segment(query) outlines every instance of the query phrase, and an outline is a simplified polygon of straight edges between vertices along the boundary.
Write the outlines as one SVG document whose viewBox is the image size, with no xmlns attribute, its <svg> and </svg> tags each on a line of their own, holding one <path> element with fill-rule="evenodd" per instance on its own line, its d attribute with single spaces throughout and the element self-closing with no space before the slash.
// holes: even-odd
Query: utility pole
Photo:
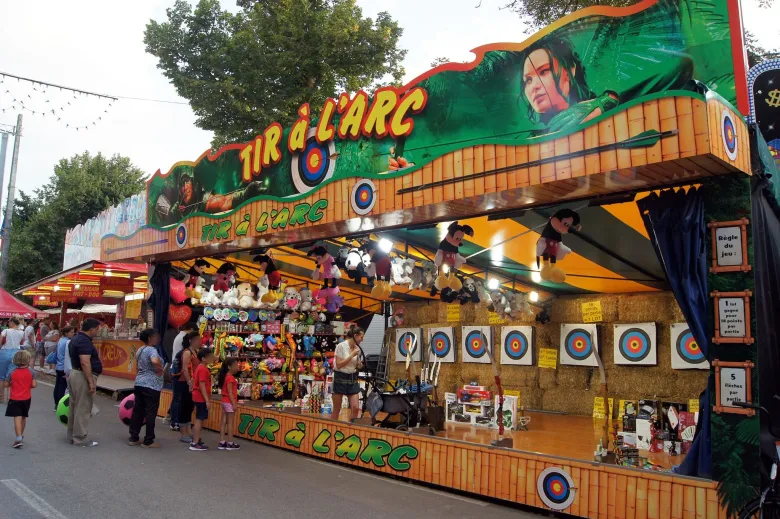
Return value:
<svg viewBox="0 0 780 519">
<path fill-rule="evenodd" d="M 15 185 L 18 161 L 20 141 L 22 130 L 22 114 L 18 114 L 17 123 L 14 133 L 15 136 L 11 166 L 8 194 L 2 232 L 2 256 L 0 259 L 0 288 L 5 288 L 7 277 L 7 273 L 12 225 L 12 221 L 15 193 Z"/>
<path fill-rule="evenodd" d="M 6 160 L 6 156 L 8 140 L 8 133 L 4 132 L 0 135 L 0 203 L 2 199 L 2 192 L 4 185 L 4 172 Z"/>
</svg>

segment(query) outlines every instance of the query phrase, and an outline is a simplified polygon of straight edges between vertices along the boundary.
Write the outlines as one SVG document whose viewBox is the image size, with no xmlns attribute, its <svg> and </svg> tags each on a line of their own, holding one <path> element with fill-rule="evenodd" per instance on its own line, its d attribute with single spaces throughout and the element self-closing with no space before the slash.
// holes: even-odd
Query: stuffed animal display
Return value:
<svg viewBox="0 0 780 519">
<path fill-rule="evenodd" d="M 448 288 L 456 292 L 461 289 L 462 284 L 455 274 L 457 270 L 467 261 L 459 253 L 459 248 L 462 244 L 464 236 L 473 236 L 474 232 L 470 226 L 466 225 L 461 225 L 456 221 L 449 225 L 446 236 L 440 243 L 436 254 L 434 258 L 434 263 L 438 271 L 438 275 L 435 281 L 434 285 L 437 290 L 442 290 Z"/>
<path fill-rule="evenodd" d="M 563 235 L 567 234 L 573 229 L 577 231 L 581 230 L 579 213 L 571 209 L 565 208 L 558 211 L 552 216 L 543 230 L 536 246 L 536 257 L 537 267 L 540 267 L 540 257 L 542 261 L 540 275 L 543 280 L 562 284 L 566 278 L 565 272 L 557 266 L 556 262 L 563 259 L 571 250 L 562 243 Z"/>
<path fill-rule="evenodd" d="M 371 292 L 372 296 L 378 299 L 388 299 L 392 294 L 392 289 L 390 285 L 392 266 L 389 255 L 380 249 L 375 241 L 370 241 L 362 246 L 362 248 L 370 258 L 370 264 L 367 270 L 367 274 L 371 277 L 376 278 L 375 284 Z"/>
<path fill-rule="evenodd" d="M 341 272 L 337 265 L 333 257 L 324 246 L 316 246 L 308 252 L 308 256 L 314 258 L 318 268 L 312 272 L 312 279 L 323 281 L 323 288 L 336 287 L 338 279 L 341 279 Z"/>
<path fill-rule="evenodd" d="M 272 258 L 266 249 L 261 249 L 259 254 L 253 257 L 252 261 L 258 264 L 261 272 L 259 283 L 267 289 L 266 293 L 262 295 L 262 302 L 267 303 L 273 303 L 281 298 L 280 288 L 282 282 L 281 277 L 281 273 L 277 268 Z"/>
<path fill-rule="evenodd" d="M 227 291 L 234 285 L 236 280 L 235 276 L 236 272 L 236 266 L 229 262 L 224 262 L 218 269 L 215 278 L 214 289 L 222 294 Z"/>
</svg>

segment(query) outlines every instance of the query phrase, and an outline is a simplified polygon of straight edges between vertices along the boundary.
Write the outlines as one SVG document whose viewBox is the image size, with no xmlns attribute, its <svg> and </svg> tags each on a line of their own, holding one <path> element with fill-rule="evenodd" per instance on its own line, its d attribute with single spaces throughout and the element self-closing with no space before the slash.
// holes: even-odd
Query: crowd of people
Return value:
<svg viewBox="0 0 780 519">
<path fill-rule="evenodd" d="M 0 335 L 0 402 L 4 402 L 6 389 L 10 392 L 5 416 L 14 418 L 15 439 L 13 448 L 23 447 L 24 432 L 31 402 L 31 391 L 36 385 L 34 367 L 39 356 L 41 369 L 45 363 L 51 365 L 56 376 L 53 395 L 55 411 L 64 394 L 69 391 L 68 441 L 75 446 L 94 447 L 99 443 L 89 438 L 89 422 L 94 413 L 94 397 L 103 367 L 98 350 L 93 343 L 101 324 L 96 318 L 86 318 L 78 328 L 68 325 L 59 330 L 56 323 L 28 322 L 13 317 Z M 212 349 L 202 346 L 199 332 L 190 325 L 183 328 L 174 340 L 173 359 L 169 372 L 173 387 L 173 397 L 168 413 L 171 430 L 179 432 L 179 441 L 188 444 L 191 451 L 208 451 L 202 437 L 203 422 L 208 420 L 213 380 L 208 368 L 216 359 Z M 144 329 L 139 336 L 143 345 L 135 352 L 137 372 L 134 387 L 134 405 L 129 427 L 129 445 L 156 448 L 155 426 L 167 366 L 160 352 L 161 335 L 155 329 Z M 359 347 L 365 333 L 359 327 L 348 330 L 346 340 L 338 345 L 336 352 L 333 418 L 338 419 L 343 395 L 348 397 L 353 419 L 358 415 L 358 391 Z M 221 391 L 222 417 L 218 450 L 237 450 L 241 447 L 234 442 L 235 414 L 237 409 L 239 365 L 235 358 L 227 358 L 222 362 L 216 381 Z M 141 431 L 145 426 L 145 433 L 142 440 Z"/>
</svg>

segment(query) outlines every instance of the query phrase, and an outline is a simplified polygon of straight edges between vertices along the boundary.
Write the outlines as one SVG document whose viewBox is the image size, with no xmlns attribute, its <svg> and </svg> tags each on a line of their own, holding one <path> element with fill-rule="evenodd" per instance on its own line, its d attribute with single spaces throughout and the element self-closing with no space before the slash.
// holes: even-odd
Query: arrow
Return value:
<svg viewBox="0 0 780 519">
<path fill-rule="evenodd" d="M 107 248 L 105 252 L 108 255 L 121 251 L 134 249 L 150 245 L 154 245 L 166 243 L 170 240 L 166 239 L 163 239 L 151 242 L 135 245 L 128 246 L 117 248 Z"/>
<path fill-rule="evenodd" d="M 623 141 L 603 145 L 593 148 L 571 152 L 567 154 L 544 158 L 515 165 L 507 166 L 465 176 L 427 183 L 422 185 L 403 188 L 397 191 L 399 195 L 468 180 L 475 179 L 523 168 L 528 168 L 584 156 L 605 151 L 620 149 L 628 149 L 653 146 L 663 138 L 678 134 L 678 129 L 661 132 L 654 130 L 648 130 Z"/>
</svg>

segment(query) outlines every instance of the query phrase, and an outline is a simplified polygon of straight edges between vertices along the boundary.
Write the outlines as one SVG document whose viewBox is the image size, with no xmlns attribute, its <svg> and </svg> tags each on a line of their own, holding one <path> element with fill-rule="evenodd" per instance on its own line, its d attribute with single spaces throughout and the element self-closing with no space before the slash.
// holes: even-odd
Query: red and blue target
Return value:
<svg viewBox="0 0 780 519">
<path fill-rule="evenodd" d="M 686 362 L 692 364 L 699 364 L 706 361 L 706 357 L 698 345 L 690 329 L 685 329 L 678 337 L 676 347 L 679 356 Z"/>
<path fill-rule="evenodd" d="M 568 333 L 565 340 L 565 349 L 567 354 L 575 361 L 586 361 L 593 353 L 593 344 L 591 334 L 583 329 L 575 329 Z"/>
<path fill-rule="evenodd" d="M 405 332 L 399 337 L 398 342 L 398 349 L 401 356 L 405 357 L 409 355 L 414 355 L 417 349 L 417 340 L 415 334 L 410 332 Z"/>
<path fill-rule="evenodd" d="M 353 187 L 351 193 L 351 205 L 353 210 L 359 215 L 364 215 L 369 213 L 374 207 L 376 200 L 376 188 L 373 182 L 368 179 L 364 179 L 357 182 Z"/>
<path fill-rule="evenodd" d="M 737 156 L 737 132 L 735 123 L 732 115 L 728 111 L 724 109 L 722 113 L 721 123 L 722 137 L 725 150 L 727 155 L 731 160 L 735 160 Z"/>
<path fill-rule="evenodd" d="M 182 248 L 186 246 L 187 242 L 188 234 L 186 224 L 182 223 L 177 226 L 175 237 L 176 243 L 178 248 Z"/>
<path fill-rule="evenodd" d="M 651 340 L 649 336 L 644 330 L 637 328 L 631 328 L 623 332 L 619 339 L 619 350 L 621 355 L 627 360 L 631 362 L 638 362 L 643 360 L 651 353 Z"/>
<path fill-rule="evenodd" d="M 569 474 L 563 469 L 556 467 L 551 467 L 541 472 L 537 480 L 537 491 L 540 498 L 545 505 L 554 510 L 563 510 L 569 507 L 573 502 L 575 495 L 575 489 L 574 484 Z"/>
<path fill-rule="evenodd" d="M 297 190 L 301 193 L 308 192 L 317 187 L 331 177 L 335 168 L 335 161 L 336 153 L 333 141 L 328 141 L 320 144 L 315 137 L 316 129 L 310 128 L 307 134 L 306 144 L 302 152 L 293 154 L 291 168 L 292 180 Z"/>
<path fill-rule="evenodd" d="M 525 334 L 516 330 L 508 333 L 505 338 L 504 343 L 504 352 L 507 356 L 509 358 L 513 360 L 520 360 L 529 352 L 529 341 Z"/>
<path fill-rule="evenodd" d="M 479 330 L 473 330 L 466 335 L 465 342 L 466 351 L 472 358 L 480 358 L 486 354 L 488 341 L 483 332 Z"/>
<path fill-rule="evenodd" d="M 431 349 L 436 356 L 440 358 L 446 357 L 452 350 L 452 342 L 450 336 L 443 332 L 439 331 L 434 333 L 431 338 Z"/>
</svg>

